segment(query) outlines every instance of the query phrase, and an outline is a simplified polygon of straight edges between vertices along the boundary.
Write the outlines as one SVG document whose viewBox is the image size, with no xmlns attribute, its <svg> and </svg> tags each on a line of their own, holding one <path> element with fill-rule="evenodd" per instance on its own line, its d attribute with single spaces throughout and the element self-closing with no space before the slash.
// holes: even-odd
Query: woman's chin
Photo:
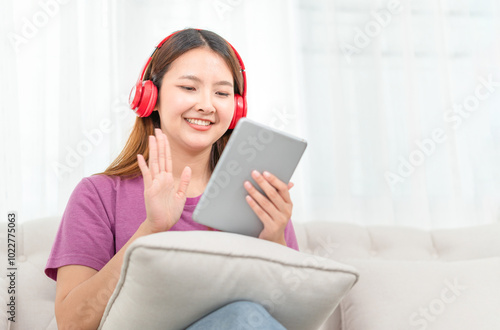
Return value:
<svg viewBox="0 0 500 330">
<path fill-rule="evenodd" d="M 217 142 L 215 141 L 199 138 L 193 138 L 191 139 L 185 140 L 185 148 L 191 151 L 200 152 L 212 147 L 213 143 Z"/>
<path fill-rule="evenodd" d="M 203 132 L 183 132 L 179 138 L 182 143 L 186 149 L 195 152 L 204 152 L 207 148 L 211 148 L 214 143 L 223 136 L 226 131 L 221 130 L 219 125 L 212 127 L 209 131 Z"/>
</svg>

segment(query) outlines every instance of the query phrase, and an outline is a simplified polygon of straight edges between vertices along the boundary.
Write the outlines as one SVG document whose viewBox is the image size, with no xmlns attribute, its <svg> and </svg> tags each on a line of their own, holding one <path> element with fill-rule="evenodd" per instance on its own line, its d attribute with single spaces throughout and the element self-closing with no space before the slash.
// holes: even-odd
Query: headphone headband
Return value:
<svg viewBox="0 0 500 330">
<path fill-rule="evenodd" d="M 139 78 L 139 80 L 143 81 L 142 80 L 144 77 L 144 75 L 151 61 L 153 56 L 156 52 L 169 38 L 180 31 L 176 31 L 165 38 L 157 45 L 149 57 L 143 69 Z"/>
</svg>

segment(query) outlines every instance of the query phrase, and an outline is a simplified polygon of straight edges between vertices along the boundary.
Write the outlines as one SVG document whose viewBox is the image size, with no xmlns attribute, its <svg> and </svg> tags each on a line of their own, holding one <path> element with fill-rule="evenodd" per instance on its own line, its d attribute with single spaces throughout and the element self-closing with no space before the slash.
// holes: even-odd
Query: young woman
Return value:
<svg viewBox="0 0 500 330">
<path fill-rule="evenodd" d="M 82 179 L 73 192 L 64 213 L 45 271 L 48 276 L 57 281 L 55 311 L 59 329 L 94 329 L 98 327 L 106 305 L 118 281 L 125 251 L 136 238 L 154 233 L 172 230 L 214 230 L 191 220 L 191 215 L 202 194 L 238 118 L 245 115 L 245 81 L 242 60 L 229 43 L 213 32 L 195 29 L 186 29 L 174 33 L 160 43 L 146 65 L 131 95 L 131 106 L 139 116 L 123 151 L 105 172 Z M 289 191 L 293 184 L 287 185 L 272 174 L 253 171 L 252 176 L 269 198 L 262 194 L 249 182 L 244 184 L 248 192 L 247 201 L 265 226 L 258 237 L 299 250 L 290 219 L 292 208 Z M 204 328 L 206 319 L 227 321 L 234 313 L 266 313 L 263 307 L 247 304 L 231 304 L 198 321 L 194 327 Z M 267 314 L 270 329 L 284 329 Z"/>
</svg>

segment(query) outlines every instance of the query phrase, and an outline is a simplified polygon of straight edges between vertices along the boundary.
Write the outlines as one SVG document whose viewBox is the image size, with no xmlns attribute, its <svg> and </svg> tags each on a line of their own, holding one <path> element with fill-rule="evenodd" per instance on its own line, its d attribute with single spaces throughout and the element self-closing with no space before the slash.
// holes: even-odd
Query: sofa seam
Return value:
<svg viewBox="0 0 500 330">
<path fill-rule="evenodd" d="M 371 229 L 367 228 L 366 229 L 370 242 L 370 252 L 376 252 L 374 241 L 370 230 Z M 373 256 L 371 256 L 370 259 L 373 259 Z"/>
<path fill-rule="evenodd" d="M 57 321 L 55 317 L 55 316 L 51 319 L 50 320 L 46 326 L 44 326 L 44 329 L 49 329 L 48 327 L 55 319 L 56 327 L 57 325 Z"/>
<path fill-rule="evenodd" d="M 340 311 L 340 330 L 345 330 L 344 323 L 345 314 L 343 301 L 345 297 L 340 301 L 339 305 Z"/>
<path fill-rule="evenodd" d="M 432 247 L 436 256 L 436 260 L 438 258 L 440 258 L 440 256 L 436 247 L 434 236 L 434 234 L 431 230 L 431 232 L 429 232 L 430 236 L 430 240 L 431 240 Z"/>
<path fill-rule="evenodd" d="M 214 252 L 200 251 L 196 251 L 190 250 L 183 248 L 169 248 L 170 251 L 198 253 L 209 255 L 225 257 L 235 257 L 245 259 L 253 259 L 265 261 L 272 262 L 286 266 L 290 266 L 302 268 L 308 268 L 316 270 L 327 271 L 332 271 L 326 269 L 318 268 L 312 264 L 311 266 L 297 265 L 292 264 L 283 262 L 278 260 L 272 260 L 257 256 L 232 255 L 228 255 Z M 135 249 L 141 248 L 145 248 L 159 250 L 163 250 L 166 248 L 162 247 L 141 246 L 138 246 L 131 248 L 129 254 L 132 254 Z M 355 276 L 358 279 L 359 275 L 356 271 L 342 270 L 334 270 L 343 273 L 348 273 Z M 310 256 L 315 257 L 323 258 L 323 257 L 310 254 Z M 352 266 L 338 262 L 340 264 L 350 267 L 354 268 Z M 336 262 L 336 261 L 330 259 L 324 258 L 331 261 Z"/>
</svg>

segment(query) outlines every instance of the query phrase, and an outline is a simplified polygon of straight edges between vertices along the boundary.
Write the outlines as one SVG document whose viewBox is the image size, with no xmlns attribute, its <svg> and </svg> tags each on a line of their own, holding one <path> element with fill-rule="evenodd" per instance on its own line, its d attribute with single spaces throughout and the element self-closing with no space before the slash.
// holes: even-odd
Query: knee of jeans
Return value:
<svg viewBox="0 0 500 330">
<path fill-rule="evenodd" d="M 267 313 L 266 309 L 261 305 L 261 304 L 250 301 L 236 301 L 225 306 L 230 306 L 233 308 L 244 311 L 244 312 L 255 311 L 263 313 Z"/>
<path fill-rule="evenodd" d="M 257 328 L 263 325 L 268 322 L 271 317 L 265 308 L 260 304 L 249 301 L 240 301 L 233 303 L 233 310 L 237 310 L 237 322 L 239 326 L 238 329 L 250 329 Z"/>
</svg>

